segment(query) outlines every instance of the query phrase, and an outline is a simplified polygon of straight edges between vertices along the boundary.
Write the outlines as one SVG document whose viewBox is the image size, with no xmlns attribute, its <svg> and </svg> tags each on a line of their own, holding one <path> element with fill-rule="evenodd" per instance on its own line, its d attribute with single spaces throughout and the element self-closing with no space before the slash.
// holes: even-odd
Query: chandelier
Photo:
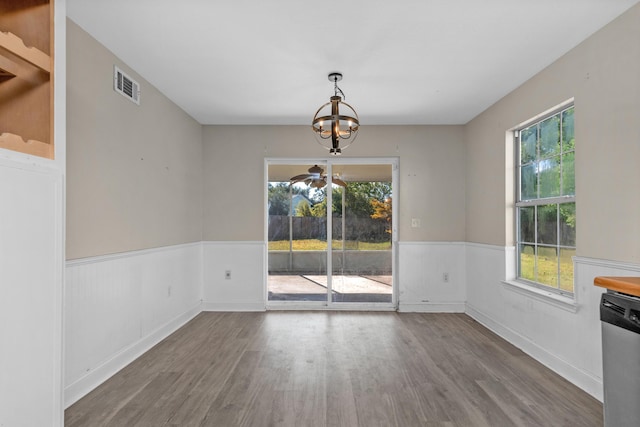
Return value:
<svg viewBox="0 0 640 427">
<path fill-rule="evenodd" d="M 342 149 L 346 148 L 353 143 L 357 136 L 359 128 L 359 121 L 358 116 L 354 109 L 348 104 L 342 101 L 342 97 L 346 98 L 343 91 L 337 86 L 337 82 L 342 80 L 342 74 L 336 72 L 328 75 L 328 79 L 334 83 L 334 96 L 330 97 L 330 101 L 321 106 L 317 111 L 312 122 L 312 126 L 317 142 L 328 150 L 330 154 L 336 156 L 342 154 Z M 342 148 L 339 144 L 343 142 Z"/>
</svg>

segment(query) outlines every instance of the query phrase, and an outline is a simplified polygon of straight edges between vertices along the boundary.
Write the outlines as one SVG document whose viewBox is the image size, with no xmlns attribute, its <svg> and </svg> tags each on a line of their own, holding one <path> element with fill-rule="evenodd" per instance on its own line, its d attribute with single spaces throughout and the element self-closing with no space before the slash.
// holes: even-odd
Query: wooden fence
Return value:
<svg viewBox="0 0 640 427">
<path fill-rule="evenodd" d="M 293 240 L 310 239 L 327 240 L 327 234 L 326 218 L 322 217 L 291 217 L 284 215 L 269 215 L 268 241 L 289 240 L 289 219 L 291 221 Z M 381 242 L 390 240 L 390 235 L 387 231 L 389 224 L 386 220 L 355 217 L 345 218 L 345 240 L 368 242 Z M 332 227 L 333 239 L 342 239 L 342 218 L 333 216 Z"/>
</svg>

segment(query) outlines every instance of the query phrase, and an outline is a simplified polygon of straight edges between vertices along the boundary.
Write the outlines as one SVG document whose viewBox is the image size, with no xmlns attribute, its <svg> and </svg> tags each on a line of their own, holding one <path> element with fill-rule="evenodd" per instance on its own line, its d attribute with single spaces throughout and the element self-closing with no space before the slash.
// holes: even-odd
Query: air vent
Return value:
<svg viewBox="0 0 640 427">
<path fill-rule="evenodd" d="M 131 78 L 125 73 L 116 66 L 114 66 L 114 90 L 138 105 L 140 104 L 140 87 L 139 83 Z"/>
</svg>

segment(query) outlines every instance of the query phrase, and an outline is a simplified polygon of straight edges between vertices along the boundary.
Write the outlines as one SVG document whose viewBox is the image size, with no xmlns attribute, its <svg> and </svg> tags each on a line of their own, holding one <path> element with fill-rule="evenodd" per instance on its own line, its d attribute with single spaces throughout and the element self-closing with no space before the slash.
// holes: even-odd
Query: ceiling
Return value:
<svg viewBox="0 0 640 427">
<path fill-rule="evenodd" d="M 315 111 L 333 95 L 333 86 L 326 77 L 330 72 L 339 71 L 345 74 L 340 86 L 363 124 L 464 124 L 629 8 L 640 0 L 428 0 L 328 0 L 320 2 L 297 0 L 67 0 L 67 15 L 201 124 L 310 124 Z M 140 98 L 144 104 L 144 85 Z"/>
</svg>

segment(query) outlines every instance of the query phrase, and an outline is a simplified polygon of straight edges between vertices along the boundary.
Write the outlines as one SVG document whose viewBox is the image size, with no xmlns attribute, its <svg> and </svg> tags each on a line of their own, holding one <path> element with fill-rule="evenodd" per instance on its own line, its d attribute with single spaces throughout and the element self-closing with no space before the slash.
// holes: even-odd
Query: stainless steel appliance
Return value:
<svg viewBox="0 0 640 427">
<path fill-rule="evenodd" d="M 604 404 L 604 427 L 640 427 L 640 298 L 633 296 L 608 290 L 601 298 L 600 311 L 600 316 L 602 328 Z"/>
</svg>

